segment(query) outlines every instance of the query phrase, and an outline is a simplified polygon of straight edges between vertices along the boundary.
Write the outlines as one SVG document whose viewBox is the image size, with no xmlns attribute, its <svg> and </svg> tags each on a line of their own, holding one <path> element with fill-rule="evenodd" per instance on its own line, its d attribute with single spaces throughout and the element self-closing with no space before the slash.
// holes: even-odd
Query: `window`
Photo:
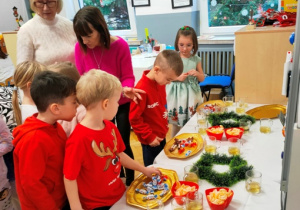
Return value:
<svg viewBox="0 0 300 210">
<path fill-rule="evenodd" d="M 270 8 L 277 11 L 280 5 L 278 0 L 216 0 L 200 0 L 200 32 L 202 36 L 202 34 L 223 35 L 232 35 L 235 31 L 248 24 L 250 17 L 250 10 L 253 9 L 254 14 L 254 18 L 258 16 L 260 12 L 265 11 Z"/>
<path fill-rule="evenodd" d="M 131 5 L 131 0 L 78 0 L 78 8 L 81 8 L 85 6 L 95 6 L 99 8 L 103 15 L 105 19 L 109 29 L 112 35 L 127 36 L 137 36 L 134 9 Z"/>
</svg>

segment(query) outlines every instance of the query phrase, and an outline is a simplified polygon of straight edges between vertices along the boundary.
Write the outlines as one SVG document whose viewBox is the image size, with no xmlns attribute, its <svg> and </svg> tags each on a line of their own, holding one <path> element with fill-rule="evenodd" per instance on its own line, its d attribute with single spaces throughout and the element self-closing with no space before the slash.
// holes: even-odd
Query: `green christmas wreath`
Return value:
<svg viewBox="0 0 300 210">
<path fill-rule="evenodd" d="M 232 111 L 232 112 L 217 113 L 213 113 L 208 116 L 208 120 L 209 122 L 212 126 L 221 125 L 225 128 L 238 127 L 239 127 L 239 122 L 241 119 L 245 119 L 251 121 L 253 125 L 254 122 L 255 124 L 255 118 L 249 115 L 239 115 L 236 113 Z"/>
<path fill-rule="evenodd" d="M 240 181 L 245 179 L 245 172 L 252 169 L 254 167 L 252 166 L 247 166 L 247 161 L 243 159 L 239 156 L 233 156 L 229 157 L 225 154 L 221 155 L 217 154 L 218 155 L 213 155 L 208 153 L 204 153 L 200 159 L 201 160 L 197 161 L 195 165 L 198 167 L 198 175 L 201 179 L 205 179 L 206 180 L 215 186 L 220 187 L 229 187 Z M 229 165 L 229 171 L 221 173 L 218 172 L 212 169 L 214 164 L 223 165 Z"/>
</svg>

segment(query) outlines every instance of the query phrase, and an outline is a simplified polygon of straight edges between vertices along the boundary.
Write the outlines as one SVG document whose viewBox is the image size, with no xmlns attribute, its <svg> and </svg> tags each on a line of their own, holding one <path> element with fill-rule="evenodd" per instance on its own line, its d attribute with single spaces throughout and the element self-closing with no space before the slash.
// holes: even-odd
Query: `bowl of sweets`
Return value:
<svg viewBox="0 0 300 210">
<path fill-rule="evenodd" d="M 189 193 L 189 196 L 194 196 L 194 194 L 189 192 L 195 192 L 198 191 L 199 187 L 199 186 L 197 183 L 188 181 L 179 181 L 174 183 L 171 189 L 172 196 L 176 199 L 176 202 L 180 205 L 184 204 L 183 203 L 182 197 L 187 197 L 185 196 Z"/>
<path fill-rule="evenodd" d="M 227 208 L 232 200 L 234 193 L 231 189 L 224 187 L 218 187 L 216 188 L 212 188 L 205 190 L 206 197 L 211 210 L 223 210 Z"/>
<path fill-rule="evenodd" d="M 240 127 L 236 127 L 232 128 L 229 128 L 225 129 L 225 135 L 227 139 L 231 138 L 232 137 L 236 137 L 240 139 L 241 139 L 242 136 L 244 132 L 244 129 Z"/>
<path fill-rule="evenodd" d="M 224 127 L 221 125 L 217 126 L 213 126 L 206 129 L 206 132 L 208 136 L 212 136 L 216 137 L 217 140 L 221 140 L 224 132 Z"/>
</svg>

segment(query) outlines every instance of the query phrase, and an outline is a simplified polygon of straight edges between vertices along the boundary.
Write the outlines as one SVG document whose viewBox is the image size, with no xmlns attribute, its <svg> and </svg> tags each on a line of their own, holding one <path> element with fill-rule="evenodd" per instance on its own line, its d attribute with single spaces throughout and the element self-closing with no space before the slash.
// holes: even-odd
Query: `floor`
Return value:
<svg viewBox="0 0 300 210">
<path fill-rule="evenodd" d="M 130 140 L 130 144 L 134 155 L 134 159 L 138 161 L 139 163 L 143 164 L 143 160 L 142 151 L 141 143 L 139 142 L 137 137 L 133 131 L 131 129 Z M 167 141 L 171 139 L 171 135 L 170 133 L 172 127 L 173 126 L 169 125 L 169 132 L 167 134 L 166 139 Z M 136 171 L 135 173 L 135 177 L 136 177 L 141 173 Z"/>
</svg>

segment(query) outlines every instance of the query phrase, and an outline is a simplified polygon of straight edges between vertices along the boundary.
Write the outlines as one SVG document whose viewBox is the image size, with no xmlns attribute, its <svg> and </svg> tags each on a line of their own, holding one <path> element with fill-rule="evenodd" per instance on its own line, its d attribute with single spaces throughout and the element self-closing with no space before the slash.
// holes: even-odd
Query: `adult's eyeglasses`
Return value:
<svg viewBox="0 0 300 210">
<path fill-rule="evenodd" d="M 43 2 L 36 1 L 35 3 L 34 1 L 34 5 L 38 8 L 43 8 L 46 3 L 47 7 L 52 8 L 56 6 L 57 1 L 53 1 Z"/>
</svg>

